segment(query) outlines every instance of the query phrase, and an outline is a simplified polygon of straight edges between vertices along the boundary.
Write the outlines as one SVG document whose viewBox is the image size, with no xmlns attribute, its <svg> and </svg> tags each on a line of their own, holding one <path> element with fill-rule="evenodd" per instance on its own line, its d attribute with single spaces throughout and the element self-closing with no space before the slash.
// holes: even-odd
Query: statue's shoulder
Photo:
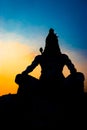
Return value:
<svg viewBox="0 0 87 130">
<path fill-rule="evenodd" d="M 62 53 L 61 56 L 62 58 L 67 59 L 68 59 L 68 55 L 64 53 Z"/>
</svg>

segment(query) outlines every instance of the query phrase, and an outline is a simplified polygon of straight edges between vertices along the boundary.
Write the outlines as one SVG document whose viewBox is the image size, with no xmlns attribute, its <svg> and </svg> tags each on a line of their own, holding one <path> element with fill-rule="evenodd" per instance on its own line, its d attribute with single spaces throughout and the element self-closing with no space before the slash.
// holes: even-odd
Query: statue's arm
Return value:
<svg viewBox="0 0 87 130">
<path fill-rule="evenodd" d="M 35 68 L 39 63 L 40 56 L 36 56 L 32 63 L 30 63 L 32 64 L 28 66 L 22 73 L 23 74 L 27 74 L 33 71 Z"/>
<path fill-rule="evenodd" d="M 66 55 L 65 56 L 65 63 L 68 68 L 69 69 L 71 74 L 73 74 L 77 72 L 77 71 L 74 64 L 72 62 L 70 58 Z"/>
</svg>

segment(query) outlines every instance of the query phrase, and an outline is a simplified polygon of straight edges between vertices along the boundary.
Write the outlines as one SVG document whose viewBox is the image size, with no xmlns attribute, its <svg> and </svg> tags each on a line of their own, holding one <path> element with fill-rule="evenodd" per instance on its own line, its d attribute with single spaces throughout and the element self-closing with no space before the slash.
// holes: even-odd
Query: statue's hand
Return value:
<svg viewBox="0 0 87 130">
<path fill-rule="evenodd" d="M 24 71 L 23 70 L 22 75 L 27 75 L 27 73 L 28 72 Z"/>
</svg>

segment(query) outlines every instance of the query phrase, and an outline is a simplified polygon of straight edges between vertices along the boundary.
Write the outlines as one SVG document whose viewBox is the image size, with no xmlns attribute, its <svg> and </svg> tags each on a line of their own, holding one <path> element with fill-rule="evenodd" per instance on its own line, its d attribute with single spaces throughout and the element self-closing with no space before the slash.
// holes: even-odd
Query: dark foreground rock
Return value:
<svg viewBox="0 0 87 130">
<path fill-rule="evenodd" d="M 73 123 L 78 121 L 82 122 L 85 118 L 86 121 L 87 111 L 87 93 L 79 94 L 64 95 L 64 94 L 57 97 L 52 97 L 52 95 L 48 97 L 48 96 L 44 94 L 36 95 L 31 95 L 31 93 L 29 93 L 29 95 L 21 96 L 17 94 L 10 94 L 0 97 L 0 121 L 1 125 L 4 124 L 3 127 L 7 122 L 8 126 L 12 125 L 15 127 L 26 128 L 24 127 L 31 128 L 58 128 L 60 124 L 60 123 L 69 122 Z"/>
</svg>

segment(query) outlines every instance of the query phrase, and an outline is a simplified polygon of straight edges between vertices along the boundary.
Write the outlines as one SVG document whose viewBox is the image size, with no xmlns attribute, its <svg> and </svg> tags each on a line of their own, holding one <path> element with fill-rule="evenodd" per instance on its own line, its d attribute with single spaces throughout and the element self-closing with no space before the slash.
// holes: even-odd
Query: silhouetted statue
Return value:
<svg viewBox="0 0 87 130">
<path fill-rule="evenodd" d="M 72 86 L 74 88 L 74 92 L 76 90 L 75 86 L 79 84 L 79 85 L 81 84 L 82 85 L 77 87 L 79 88 L 80 86 L 82 90 L 84 86 L 84 77 L 83 73 L 77 71 L 74 65 L 70 59 L 67 55 L 62 53 L 60 49 L 57 35 L 54 33 L 54 29 L 50 28 L 49 32 L 46 38 L 46 44 L 44 50 L 41 47 L 40 49 L 41 55 L 37 55 L 33 61 L 22 73 L 17 75 L 15 81 L 16 83 L 22 86 L 30 86 L 28 87 L 29 89 L 31 88 L 35 89 L 37 85 L 38 87 L 40 82 L 40 88 L 41 88 L 43 84 L 44 87 L 46 92 L 47 88 L 49 92 L 52 89 L 53 92 L 53 89 L 56 93 L 56 90 L 60 88 L 61 91 L 62 91 L 61 89 L 67 89 L 64 87 L 70 86 L 68 87 Z M 39 65 L 40 63 L 41 69 L 41 74 L 39 80 L 29 75 L 28 74 L 34 70 L 37 65 Z M 67 66 L 70 71 L 70 74 L 66 79 L 63 74 L 63 69 L 65 65 Z M 25 89 L 25 92 L 27 87 L 25 87 L 24 89 L 23 87 L 22 93 Z M 21 90 L 19 87 L 19 91 Z M 47 87 L 48 85 L 48 89 Z M 52 85 L 52 88 L 51 87 Z"/>
</svg>

